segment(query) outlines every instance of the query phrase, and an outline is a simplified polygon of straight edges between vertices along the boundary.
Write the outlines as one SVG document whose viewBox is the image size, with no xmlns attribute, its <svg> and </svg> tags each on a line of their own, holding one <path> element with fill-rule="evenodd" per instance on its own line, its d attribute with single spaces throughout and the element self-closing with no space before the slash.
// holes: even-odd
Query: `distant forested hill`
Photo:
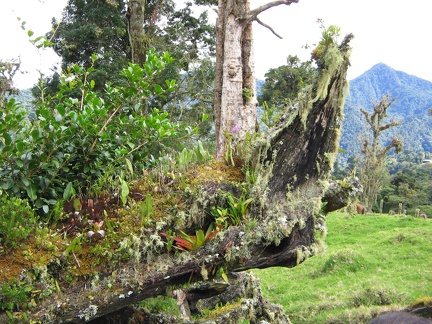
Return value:
<svg viewBox="0 0 432 324">
<path fill-rule="evenodd" d="M 401 126 L 393 128 L 386 132 L 387 136 L 383 140 L 383 144 L 387 143 L 390 139 L 397 136 L 403 140 L 403 150 L 408 150 L 414 152 L 432 152 L 432 117 L 427 112 L 432 106 L 432 83 L 400 71 L 395 70 L 384 64 L 380 63 L 350 82 L 350 90 L 347 96 L 344 112 L 345 118 L 343 122 L 340 145 L 347 153 L 340 156 L 342 162 L 353 154 L 359 152 L 364 135 L 368 130 L 364 117 L 360 111 L 360 107 L 368 111 L 373 111 L 373 101 L 379 101 L 387 94 L 396 99 L 388 111 L 391 119 L 395 118 L 403 124 Z"/>
</svg>

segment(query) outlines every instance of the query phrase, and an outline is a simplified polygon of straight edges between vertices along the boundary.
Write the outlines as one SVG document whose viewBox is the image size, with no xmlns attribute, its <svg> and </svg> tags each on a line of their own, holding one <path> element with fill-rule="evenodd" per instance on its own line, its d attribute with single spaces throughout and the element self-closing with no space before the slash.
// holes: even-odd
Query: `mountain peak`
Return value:
<svg viewBox="0 0 432 324">
<path fill-rule="evenodd" d="M 368 111 L 373 111 L 373 102 L 379 102 L 386 94 L 395 99 L 388 111 L 390 121 L 394 118 L 403 124 L 388 132 L 388 137 L 401 137 L 404 143 L 404 150 L 432 152 L 432 117 L 428 116 L 428 111 L 432 106 L 432 82 L 417 77 L 394 69 L 383 63 L 378 63 L 358 77 L 350 81 L 350 90 L 347 96 L 344 110 L 345 118 L 343 124 L 340 145 L 350 154 L 359 151 L 361 144 L 357 142 L 360 135 L 368 132 L 364 117 L 360 111 L 360 107 Z"/>
</svg>

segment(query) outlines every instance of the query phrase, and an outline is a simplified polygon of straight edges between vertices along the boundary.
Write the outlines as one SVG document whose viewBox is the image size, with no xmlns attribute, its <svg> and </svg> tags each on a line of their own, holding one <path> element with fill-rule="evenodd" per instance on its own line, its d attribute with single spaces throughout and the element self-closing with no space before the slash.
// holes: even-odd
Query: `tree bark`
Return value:
<svg viewBox="0 0 432 324">
<path fill-rule="evenodd" d="M 257 18 L 258 14 L 272 7 L 283 4 L 288 5 L 299 0 L 287 0 L 270 2 L 254 10 L 250 10 L 250 0 L 220 0 L 218 9 L 216 59 L 216 75 L 214 93 L 214 113 L 216 137 L 216 155 L 220 157 L 224 155 L 227 145 L 227 138 L 231 138 L 237 143 L 242 141 L 247 134 L 255 131 L 257 115 L 257 105 L 253 48 L 252 22 Z"/>
<path fill-rule="evenodd" d="M 127 15 L 129 23 L 129 28 L 128 32 L 129 34 L 130 44 L 132 52 L 132 63 L 140 65 L 144 64 L 146 60 L 146 52 L 148 48 L 148 43 L 146 39 L 146 34 L 144 28 L 144 13 L 146 2 L 146 0 L 129 0 L 128 5 Z"/>
</svg>

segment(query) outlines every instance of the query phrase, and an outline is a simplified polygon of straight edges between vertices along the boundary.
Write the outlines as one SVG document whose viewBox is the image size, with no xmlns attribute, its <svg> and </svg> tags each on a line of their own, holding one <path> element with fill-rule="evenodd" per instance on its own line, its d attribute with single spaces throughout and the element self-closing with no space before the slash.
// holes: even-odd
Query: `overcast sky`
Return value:
<svg viewBox="0 0 432 324">
<path fill-rule="evenodd" d="M 353 48 L 348 76 L 350 80 L 360 75 L 378 63 L 384 63 L 397 70 L 405 72 L 427 80 L 432 81 L 431 44 L 432 21 L 429 0 L 302 0 L 289 6 L 279 6 L 268 10 L 259 16 L 262 21 L 271 26 L 283 39 L 278 38 L 265 28 L 254 22 L 256 70 L 258 78 L 263 78 L 268 69 L 285 64 L 288 55 L 297 55 L 304 60 L 310 58 L 310 50 L 302 49 L 303 44 L 313 45 L 319 41 L 321 32 L 317 19 L 322 18 L 326 26 L 336 25 L 341 28 L 341 40 L 347 33 L 353 33 L 355 37 L 351 44 Z M 8 1 L 2 0 L 0 6 L 0 25 L 2 44 L 0 48 L 0 59 L 7 59 L 21 57 L 22 68 L 30 73 L 18 76 L 15 80 L 19 88 L 30 88 L 37 80 L 37 69 L 49 74 L 49 67 L 59 59 L 49 50 L 39 52 L 29 43 L 26 32 L 21 29 L 17 16 L 27 22 L 26 27 L 34 31 L 36 35 L 42 35 L 51 29 L 51 16 L 60 17 L 62 8 L 66 5 L 67 0 L 20 0 Z M 269 1 L 252 0 L 252 8 Z"/>
</svg>

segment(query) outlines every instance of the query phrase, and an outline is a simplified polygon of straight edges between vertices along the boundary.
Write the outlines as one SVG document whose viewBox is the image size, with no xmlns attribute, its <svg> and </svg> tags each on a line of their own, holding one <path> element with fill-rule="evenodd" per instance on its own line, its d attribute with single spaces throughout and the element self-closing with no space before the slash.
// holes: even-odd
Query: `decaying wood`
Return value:
<svg viewBox="0 0 432 324">
<path fill-rule="evenodd" d="M 342 208 L 348 206 L 352 203 L 355 202 L 358 197 L 363 191 L 363 187 L 357 177 L 348 177 L 340 181 L 331 181 L 322 199 L 322 201 L 326 203 L 323 209 L 323 213 L 328 213 Z"/>
<path fill-rule="evenodd" d="M 316 239 L 317 218 L 321 205 L 321 199 L 326 191 L 334 158 L 337 151 L 344 99 L 347 88 L 346 74 L 349 64 L 349 41 L 352 36 L 348 36 L 339 48 L 342 59 L 338 65 L 332 69 L 330 77 L 326 78 L 327 96 L 315 100 L 316 85 L 306 97 L 304 105 L 307 109 L 302 108 L 292 117 L 288 116 L 256 143 L 252 164 L 255 170 L 256 180 L 249 193 L 254 200 L 250 207 L 247 221 L 222 231 L 206 244 L 193 252 L 183 252 L 175 255 L 163 253 L 161 249 L 150 258 L 133 261 L 117 269 L 115 277 L 107 274 L 99 279 L 97 285 L 92 284 L 92 279 L 49 297 L 39 303 L 32 311 L 30 317 L 34 322 L 49 323 L 83 323 L 129 306 L 149 297 L 166 294 L 174 286 L 201 280 L 212 280 L 221 266 L 228 272 L 236 272 L 249 269 L 276 266 L 293 267 L 319 251 L 323 246 L 322 242 Z M 210 184 L 199 193 L 204 197 L 196 197 L 196 214 L 193 221 L 188 222 L 188 227 L 193 230 L 208 222 L 209 207 L 218 191 Z M 147 237 L 159 236 L 161 229 L 156 229 Z M 208 199 L 208 204 L 198 204 L 206 195 Z M 5 314 L 0 322 L 8 322 Z M 321 69 L 326 70 L 325 64 Z M 318 78 L 318 82 L 325 82 Z"/>
</svg>

